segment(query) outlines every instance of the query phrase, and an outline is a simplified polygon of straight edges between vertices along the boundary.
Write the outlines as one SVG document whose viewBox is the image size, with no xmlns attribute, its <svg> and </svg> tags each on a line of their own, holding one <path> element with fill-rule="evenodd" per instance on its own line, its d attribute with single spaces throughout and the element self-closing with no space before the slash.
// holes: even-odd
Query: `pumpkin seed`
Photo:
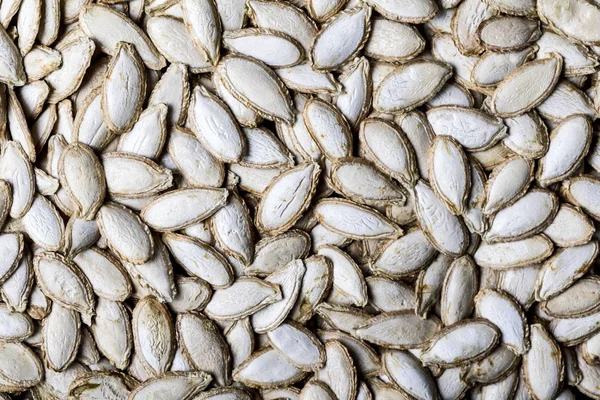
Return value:
<svg viewBox="0 0 600 400">
<path fill-rule="evenodd" d="M 544 328 L 538 324 L 531 325 L 531 348 L 523 357 L 523 374 L 528 390 L 534 398 L 554 398 L 558 393 L 560 389 L 564 372 L 564 366 L 560 350 L 557 344 Z"/>
</svg>

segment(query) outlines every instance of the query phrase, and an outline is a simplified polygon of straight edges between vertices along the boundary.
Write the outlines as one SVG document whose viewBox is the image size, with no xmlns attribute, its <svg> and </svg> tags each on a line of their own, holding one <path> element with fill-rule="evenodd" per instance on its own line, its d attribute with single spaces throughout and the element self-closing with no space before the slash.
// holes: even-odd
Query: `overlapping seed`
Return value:
<svg viewBox="0 0 600 400">
<path fill-rule="evenodd" d="M 152 0 L 148 1 L 4 0 L 0 6 L 0 399 L 221 400 L 536 399 L 600 398 L 600 280 L 597 269 L 600 210 L 600 148 L 596 120 L 600 111 L 600 5 L 586 0 L 248 0 Z"/>
</svg>

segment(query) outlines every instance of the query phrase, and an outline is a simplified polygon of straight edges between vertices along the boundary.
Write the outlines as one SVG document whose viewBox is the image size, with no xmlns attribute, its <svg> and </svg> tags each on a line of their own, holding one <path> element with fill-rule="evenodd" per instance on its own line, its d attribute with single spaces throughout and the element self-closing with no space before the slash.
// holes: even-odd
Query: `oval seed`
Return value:
<svg viewBox="0 0 600 400">
<path fill-rule="evenodd" d="M 181 229 L 202 221 L 209 217 L 225 204 L 229 193 L 226 189 L 192 188 L 186 188 L 170 191 L 155 198 L 143 208 L 140 214 L 141 218 L 153 229 L 159 231 L 172 231 Z"/>
<path fill-rule="evenodd" d="M 78 217 L 86 220 L 93 219 L 101 206 L 104 199 L 106 188 L 106 184 L 102 166 L 91 148 L 82 143 L 75 143 L 66 147 L 60 156 L 59 167 L 59 176 L 62 187 L 64 187 L 76 206 L 76 213 Z"/>
<path fill-rule="evenodd" d="M 274 30 L 250 28 L 226 32 L 223 35 L 223 43 L 225 47 L 235 52 L 255 58 L 274 68 L 287 68 L 298 64 L 303 61 L 304 55 L 304 50 L 300 44 L 293 38 L 283 33 Z"/>
<path fill-rule="evenodd" d="M 373 106 L 377 111 L 390 113 L 405 112 L 409 111 L 423 104 L 435 96 L 452 74 L 449 64 L 435 61 L 423 60 L 412 60 L 395 69 L 385 77 L 374 93 Z"/>
<path fill-rule="evenodd" d="M 557 83 L 562 67 L 562 58 L 557 55 L 552 55 L 551 57 L 540 60 L 532 61 L 523 65 L 507 76 L 498 86 L 492 98 L 491 104 L 491 108 L 494 113 L 501 117 L 512 117 L 520 115 L 532 109 L 543 102 L 550 94 Z"/>
<path fill-rule="evenodd" d="M 62 371 L 70 365 L 74 360 L 77 354 L 81 339 L 80 326 L 81 324 L 79 316 L 75 311 L 62 307 L 58 304 L 54 304 L 50 313 L 43 321 L 42 336 L 42 348 L 45 360 L 52 369 L 58 371 Z"/>
<path fill-rule="evenodd" d="M 96 315 L 91 326 L 91 330 L 100 353 L 104 356 L 119 369 L 125 369 L 129 364 L 129 359 L 133 346 L 133 340 L 131 326 L 131 320 L 126 308 L 122 303 L 108 300 L 100 297 L 96 306 Z"/>
<path fill-rule="evenodd" d="M 131 284 L 125 269 L 122 266 L 119 261 L 107 253 L 95 247 L 79 252 L 72 260 L 82 271 L 88 279 L 96 295 L 115 301 L 124 301 L 129 297 L 131 290 Z"/>
<path fill-rule="evenodd" d="M 599 281 L 597 276 L 592 275 L 581 278 L 563 292 L 548 300 L 542 304 L 543 310 L 551 316 L 557 318 L 582 317 L 596 312 L 600 303 Z"/>
<path fill-rule="evenodd" d="M 560 389 L 562 379 L 564 372 L 564 367 L 560 349 L 554 340 L 542 326 L 538 324 L 531 325 L 531 349 L 523 356 L 523 374 L 528 390 L 535 398 L 544 399 L 550 399 L 555 397 Z"/>
<path fill-rule="evenodd" d="M 146 76 L 142 61 L 133 45 L 126 43 L 118 43 L 115 49 L 115 54 L 109 65 L 102 92 L 102 109 L 105 122 L 111 131 L 119 134 L 130 130 L 140 115 L 142 106 L 146 93 Z"/>
<path fill-rule="evenodd" d="M 157 375 L 166 371 L 169 367 L 172 361 L 175 350 L 175 328 L 168 309 L 154 298 L 149 296 L 144 298 L 137 303 L 132 314 L 132 328 L 135 350 L 145 368 L 153 374 Z"/>
<path fill-rule="evenodd" d="M 114 152 L 109 152 L 102 155 L 102 164 L 106 181 L 106 186 L 110 194 L 122 198 L 137 198 L 151 196 L 167 189 L 173 185 L 173 179 L 171 171 L 158 165 L 149 159 L 144 157 L 128 153 Z"/>
<path fill-rule="evenodd" d="M 478 279 L 476 266 L 469 256 L 464 256 L 457 259 L 453 262 L 448 270 L 442 287 L 440 303 L 442 320 L 445 325 L 451 325 L 465 319 L 472 312 L 474 305 L 474 299 L 478 286 Z"/>
</svg>

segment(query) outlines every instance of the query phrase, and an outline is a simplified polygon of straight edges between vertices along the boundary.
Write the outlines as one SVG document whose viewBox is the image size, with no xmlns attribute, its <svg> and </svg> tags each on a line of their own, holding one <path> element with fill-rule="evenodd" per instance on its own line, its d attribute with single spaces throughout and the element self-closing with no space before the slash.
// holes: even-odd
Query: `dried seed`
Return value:
<svg viewBox="0 0 600 400">
<path fill-rule="evenodd" d="M 536 298 L 540 300 L 547 300 L 557 295 L 569 287 L 578 279 L 585 274 L 598 255 L 598 244 L 595 240 L 586 244 L 578 246 L 560 249 L 545 262 L 539 275 L 536 292 Z"/>
<path fill-rule="evenodd" d="M 592 131 L 592 127 L 590 122 L 585 116 L 575 115 L 564 120 L 551 132 L 550 139 L 550 143 L 548 151 L 540 160 L 536 178 L 541 185 L 545 187 L 549 185 L 569 177 L 581 164 L 590 147 Z"/>
<path fill-rule="evenodd" d="M 294 225 L 303 213 L 308 207 L 316 189 L 320 169 L 317 164 L 310 163 L 299 165 L 284 172 L 273 179 L 265 191 L 259 203 L 257 211 L 256 224 L 259 231 L 272 235 L 284 232 Z M 286 207 L 281 207 L 283 203 Z"/>
<path fill-rule="evenodd" d="M 304 260 L 306 271 L 303 277 L 298 298 L 288 317 L 298 322 L 303 323 L 310 319 L 314 313 L 316 308 L 324 299 L 329 292 L 332 284 L 333 269 L 332 264 L 326 257 L 315 255 Z"/>
<path fill-rule="evenodd" d="M 73 262 L 79 267 L 88 279 L 96 295 L 115 301 L 123 301 L 130 295 L 131 289 L 131 285 L 126 270 L 121 266 L 120 262 L 109 254 L 95 247 L 81 251 L 73 258 Z"/>
<path fill-rule="evenodd" d="M 533 264 L 544 260 L 552 254 L 553 250 L 553 244 L 548 238 L 543 235 L 537 235 L 532 237 L 512 242 L 497 243 L 493 244 L 482 243 L 474 254 L 474 260 L 479 266 L 489 268 L 502 269 L 515 268 Z"/>
<path fill-rule="evenodd" d="M 199 240 L 183 235 L 172 233 L 167 233 L 163 235 L 163 240 L 175 260 L 191 275 L 196 276 L 206 281 L 215 288 L 220 289 L 227 287 L 233 282 L 233 272 L 231 267 L 224 257 L 212 248 Z"/>
<path fill-rule="evenodd" d="M 393 2 L 386 0 L 369 0 L 367 4 L 371 5 L 375 10 L 386 18 L 391 20 L 415 24 L 423 23 L 433 18 L 438 10 L 437 4 L 433 1 L 426 1 L 422 2 L 413 0 L 404 0 L 400 2 Z"/>
<path fill-rule="evenodd" d="M 478 86 L 484 88 L 492 88 L 503 80 L 506 76 L 531 59 L 534 55 L 535 47 L 527 47 L 522 50 L 501 53 L 490 51 L 484 53 L 475 64 L 471 73 L 471 81 Z M 546 56 L 551 55 L 546 53 Z"/>
<path fill-rule="evenodd" d="M 483 45 L 488 50 L 502 52 L 520 50 L 533 42 L 539 38 L 541 34 L 539 27 L 539 22 L 531 19 L 508 16 L 503 16 L 499 17 L 493 17 L 482 22 L 477 29 L 476 34 Z"/>
<path fill-rule="evenodd" d="M 278 327 L 285 319 L 290 312 L 296 301 L 300 292 L 302 281 L 306 268 L 301 260 L 293 260 L 284 267 L 265 278 L 265 282 L 277 285 L 280 287 L 281 298 L 275 302 L 266 306 L 252 315 L 251 321 L 253 329 L 257 333 L 266 333 Z"/>
<path fill-rule="evenodd" d="M 216 290 L 205 309 L 206 314 L 211 318 L 218 321 L 237 320 L 250 315 L 265 307 L 282 299 L 282 293 L 278 285 L 255 278 L 249 277 L 238 278 L 229 288 Z"/>
<path fill-rule="evenodd" d="M 392 177 L 399 180 L 407 186 L 413 186 L 418 176 L 417 165 L 414 153 L 408 138 L 405 135 L 398 127 L 390 122 L 380 119 L 370 118 L 363 121 L 360 125 L 359 135 L 361 150 L 365 152 L 365 157 L 373 161 L 378 168 Z"/>
<path fill-rule="evenodd" d="M 232 323 L 224 332 L 225 338 L 229 346 L 232 361 L 231 364 L 234 369 L 249 357 L 254 350 L 255 344 L 254 334 L 248 317 L 240 320 L 238 320 Z"/>
<path fill-rule="evenodd" d="M 561 81 L 556 86 L 553 92 L 542 103 L 538 105 L 537 110 L 541 116 L 550 121 L 558 122 L 567 118 L 575 114 L 582 114 L 594 119 L 597 115 L 597 111 L 594 109 L 593 105 L 588 96 L 572 84 L 567 81 Z"/>
<path fill-rule="evenodd" d="M 26 78 L 23 66 L 23 61 L 18 49 L 4 27 L 0 29 L 0 48 L 4 55 L 2 68 L 0 71 L 0 80 L 4 83 L 11 85 L 21 86 L 25 84 Z"/>
<path fill-rule="evenodd" d="M 33 262 L 36 280 L 43 293 L 57 303 L 68 309 L 81 312 L 87 325 L 89 320 L 94 312 L 94 295 L 90 284 L 88 280 L 78 267 L 57 253 L 44 252 L 35 256 Z"/>
<path fill-rule="evenodd" d="M 118 152 L 110 152 L 102 154 L 102 165 L 106 181 L 106 186 L 110 195 L 122 198 L 137 198 L 150 196 L 165 190 L 172 186 L 172 175 L 171 171 L 158 165 L 149 159 L 144 157 L 126 153 Z"/>
<path fill-rule="evenodd" d="M 300 400 L 316 400 L 318 399 L 323 400 L 333 400 L 336 398 L 335 395 L 327 385 L 321 382 L 317 381 L 308 381 L 304 386 L 300 394 Z"/>
<path fill-rule="evenodd" d="M 485 289 L 478 293 L 475 299 L 476 316 L 486 319 L 493 323 L 502 332 L 501 342 L 517 354 L 524 354 L 529 348 L 529 328 L 527 324 L 525 316 L 521 308 L 512 297 L 500 291 Z"/>
<path fill-rule="evenodd" d="M 70 365 L 75 359 L 80 344 L 81 336 L 80 326 L 81 324 L 79 316 L 75 311 L 61 307 L 59 304 L 54 304 L 50 313 L 43 321 L 42 336 L 42 349 L 45 360 L 49 367 L 56 371 L 62 371 Z"/>
<path fill-rule="evenodd" d="M 215 96 L 211 94 L 202 86 L 198 86 L 193 91 L 189 109 L 190 123 L 192 128 L 198 139 L 211 154 L 222 161 L 229 162 L 235 162 L 239 161 L 246 151 L 246 142 L 245 138 L 236 122 L 234 117 L 225 104 Z"/>
<path fill-rule="evenodd" d="M 419 224 L 424 233 L 434 247 L 439 251 L 445 254 L 453 256 L 460 256 L 466 251 L 469 243 L 469 239 L 467 235 L 467 230 L 461 220 L 450 212 L 446 207 L 435 195 L 432 189 L 423 181 L 419 181 L 415 187 L 414 192 L 416 204 L 415 208 Z"/>
<path fill-rule="evenodd" d="M 228 55 L 222 59 L 217 67 L 224 85 L 237 100 L 258 114 L 267 119 L 279 122 L 286 122 L 291 123 L 294 119 L 291 106 L 291 99 L 287 90 L 275 73 L 263 64 L 248 57 Z"/>
<path fill-rule="evenodd" d="M 551 316 L 555 318 L 574 318 L 581 317 L 597 312 L 600 301 L 598 290 L 598 286 L 600 282 L 595 274 L 585 277 L 583 277 L 561 293 L 542 303 L 543 310 Z"/>
<path fill-rule="evenodd" d="M 133 341 L 130 317 L 125 306 L 121 303 L 99 298 L 96 307 L 96 314 L 91 329 L 94 338 L 99 351 L 114 365 L 118 368 L 123 369 L 129 365 L 129 360 L 133 346 Z"/>
<path fill-rule="evenodd" d="M 506 77 L 499 85 L 492 98 L 491 104 L 491 108 L 494 113 L 501 117 L 514 117 L 523 114 L 528 111 L 541 104 L 550 94 L 558 82 L 559 75 L 562 69 L 562 58 L 554 53 L 551 57 L 527 63 L 518 68 Z M 518 92 L 515 88 L 519 88 Z"/>
<path fill-rule="evenodd" d="M 151 398 L 154 396 L 167 396 L 170 398 L 180 398 L 182 399 L 193 398 L 207 387 L 212 379 L 210 375 L 201 371 L 192 371 L 188 372 L 168 372 L 158 376 L 149 379 L 137 386 L 130 394 L 128 399 L 133 400 L 139 400 Z"/>
<path fill-rule="evenodd" d="M 206 55 L 209 61 L 215 66 L 220 56 L 219 51 L 221 31 L 221 21 L 218 12 L 216 3 L 211 0 L 206 0 L 198 2 L 185 0 L 180 3 L 184 21 L 194 44 L 200 48 Z"/>
<path fill-rule="evenodd" d="M 325 227 L 346 237 L 359 240 L 366 239 L 392 238 L 401 234 L 402 230 L 393 223 L 373 209 L 356 204 L 347 200 L 329 199 L 323 199 L 317 203 L 315 210 L 317 218 Z"/>
<path fill-rule="evenodd" d="M 450 65 L 442 62 L 426 60 L 414 60 L 406 63 L 390 72 L 376 89 L 374 93 L 373 105 L 376 110 L 382 112 L 407 112 L 423 104 L 435 96 L 451 75 L 451 70 Z"/>
<path fill-rule="evenodd" d="M 107 203 L 100 208 L 96 219 L 102 235 L 106 240 L 109 247 L 113 251 L 123 260 L 135 264 L 140 264 L 149 261 L 153 254 L 153 239 L 147 226 L 141 221 L 139 217 L 126 207 L 118 205 L 114 203 Z"/>
<path fill-rule="evenodd" d="M 315 37 L 314 41 L 310 50 L 310 59 L 315 70 L 331 70 L 339 68 L 348 61 L 355 57 L 366 43 L 370 32 L 370 25 L 371 7 L 360 6 L 349 10 L 339 12 L 334 17 L 321 27 L 321 29 Z"/>
<path fill-rule="evenodd" d="M 323 366 L 326 357 L 324 347 L 313 334 L 305 328 L 296 323 L 288 322 L 283 324 L 267 333 L 269 342 L 273 348 L 279 351 L 290 363 L 303 370 L 307 371 L 314 370 Z"/>
<path fill-rule="evenodd" d="M 331 94 L 338 93 L 340 89 L 339 85 L 334 78 L 329 72 L 313 70 L 309 63 L 304 62 L 297 65 L 285 68 L 280 68 L 275 71 L 277 75 L 289 89 L 304 93 L 320 93 Z M 338 103 L 338 108 L 343 112 Z"/>
<path fill-rule="evenodd" d="M 162 69 L 165 65 L 165 60 L 158 52 L 152 43 L 141 29 L 125 16 L 107 6 L 99 4 L 91 4 L 84 7 L 80 14 L 80 20 L 81 28 L 86 35 L 98 42 L 105 52 L 112 55 L 116 53 L 118 42 L 127 42 L 134 45 L 139 55 L 147 67 L 153 69 Z M 106 26 L 112 26 L 110 32 L 106 30 Z"/>
<path fill-rule="evenodd" d="M 429 345 L 421 355 L 420 359 L 426 364 L 440 365 L 450 367 L 477 361 L 488 355 L 498 342 L 500 336 L 500 332 L 493 324 L 481 319 L 470 319 L 472 320 L 463 321 L 448 327 L 443 330 L 431 341 Z"/>
<path fill-rule="evenodd" d="M 577 43 L 570 40 L 551 30 L 544 30 L 542 36 L 535 42 L 539 49 L 537 55 L 539 57 L 543 57 L 553 52 L 560 54 L 563 58 L 564 76 L 584 75 L 593 71 L 598 62 L 597 57 L 586 48 Z"/>
<path fill-rule="evenodd" d="M 305 232 L 298 230 L 291 230 L 280 235 L 273 237 L 267 237 L 256 243 L 254 260 L 245 270 L 246 274 L 266 276 L 284 266 L 288 263 L 295 259 L 303 259 L 308 255 L 310 248 L 310 237 Z"/>
<path fill-rule="evenodd" d="M 143 208 L 140 214 L 141 218 L 153 229 L 159 231 L 173 231 L 185 228 L 196 223 L 204 220 L 209 217 L 225 204 L 229 193 L 226 189 L 194 188 L 185 188 L 171 191 L 161 195 L 155 198 Z"/>
<path fill-rule="evenodd" d="M 505 345 L 500 345 L 489 355 L 485 358 L 477 362 L 470 365 L 464 373 L 461 379 L 471 385 L 478 384 L 482 384 L 486 385 L 500 382 L 513 372 L 518 365 L 520 358 Z"/>
<path fill-rule="evenodd" d="M 298 382 L 305 377 L 306 373 L 297 368 L 281 355 L 279 351 L 268 347 L 264 347 L 254 353 L 238 367 L 234 370 L 233 375 L 234 380 L 251 387 L 264 388 L 280 387 Z"/>
<path fill-rule="evenodd" d="M 286 34 L 275 30 L 250 28 L 238 30 L 223 33 L 223 45 L 227 48 L 235 52 L 257 59 L 274 68 L 289 68 L 302 62 L 304 58 L 304 50 L 298 41 Z"/>
<path fill-rule="evenodd" d="M 357 386 L 357 379 L 356 370 L 353 364 L 353 361 L 347 349 L 341 343 L 336 340 L 329 340 L 325 342 L 326 364 L 315 372 L 315 380 L 325 383 L 332 391 L 335 395 L 337 399 L 344 400 L 348 400 L 356 398 Z M 336 372 L 342 370 L 347 372 L 343 375 Z"/>
<path fill-rule="evenodd" d="M 102 91 L 102 109 L 105 123 L 113 133 L 122 133 L 131 130 L 141 112 L 141 108 L 146 96 L 146 76 L 143 63 L 136 50 L 132 44 L 120 42 L 116 46 L 114 55 L 108 68 Z"/>
<path fill-rule="evenodd" d="M 405 351 L 387 350 L 382 354 L 382 363 L 386 374 L 406 395 L 418 399 L 434 399 L 438 397 L 438 391 L 434 380 L 426 369 L 416 357 Z"/>
<path fill-rule="evenodd" d="M 586 44 L 595 45 L 600 44 L 600 35 L 592 21 L 600 16 L 600 11 L 594 4 L 581 0 L 570 0 L 565 4 L 560 4 L 553 0 L 541 0 L 537 6 L 539 18 L 552 27 L 557 29 L 567 36 Z M 568 8 L 569 12 L 566 16 L 562 11 L 564 7 Z"/>
<path fill-rule="evenodd" d="M 420 229 L 415 229 L 408 232 L 403 236 L 391 242 L 381 250 L 381 254 L 375 261 L 371 267 L 374 272 L 380 273 L 396 277 L 401 277 L 412 274 L 425 268 L 437 254 L 437 252 Z"/>
<path fill-rule="evenodd" d="M 544 328 L 542 325 L 536 324 L 531 326 L 531 348 L 523 357 L 523 375 L 529 392 L 534 398 L 543 399 L 548 399 L 555 398 L 560 389 L 564 372 L 564 367 L 560 349 L 557 344 Z"/>
<path fill-rule="evenodd" d="M 440 304 L 441 311 L 440 311 L 442 322 L 446 325 L 451 325 L 465 319 L 473 311 L 475 295 L 478 287 L 478 279 L 476 266 L 470 256 L 464 256 L 453 261 L 448 270 L 442 286 Z"/>
<path fill-rule="evenodd" d="M 436 318 L 422 319 L 410 311 L 401 312 L 383 313 L 368 320 L 356 327 L 355 333 L 358 338 L 378 345 L 383 347 L 403 350 L 404 349 L 420 347 L 434 337 L 441 327 L 441 322 Z"/>
<path fill-rule="evenodd" d="M 4 281 L 0 287 L 3 301 L 4 301 L 10 310 L 18 312 L 25 312 L 29 301 L 30 294 L 32 290 L 34 282 L 34 273 L 32 265 L 32 257 L 30 252 L 26 251 L 21 258 L 16 268 L 9 278 Z"/>
<path fill-rule="evenodd" d="M 230 382 L 230 354 L 225 340 L 213 322 L 198 313 L 186 312 L 178 315 L 177 320 L 177 333 L 183 349 L 184 356 L 190 363 L 196 369 L 205 371 L 211 374 L 219 385 L 228 385 Z"/>
<path fill-rule="evenodd" d="M 452 106 L 444 106 L 442 107 L 435 107 L 427 112 L 427 118 L 435 134 L 449 136 L 453 138 L 467 150 L 472 151 L 484 150 L 491 147 L 504 137 L 506 136 L 506 128 L 501 120 L 492 116 L 472 108 L 468 108 Z"/>
<path fill-rule="evenodd" d="M 483 211 L 487 214 L 492 214 L 513 204 L 525 194 L 533 177 L 533 163 L 521 158 L 515 158 L 495 167 L 486 183 L 486 203 Z"/>
<path fill-rule="evenodd" d="M 557 212 L 558 208 L 558 198 L 551 192 L 539 189 L 532 189 L 525 195 L 511 205 L 504 208 L 496 213 L 490 225 L 490 227 L 484 236 L 484 240 L 489 243 L 493 243 L 501 241 L 512 241 L 521 240 L 532 236 L 542 231 L 550 224 Z"/>
<path fill-rule="evenodd" d="M 317 98 L 307 100 L 302 113 L 304 121 L 309 132 L 315 142 L 324 155 L 333 161 L 341 158 L 350 156 L 352 151 L 352 136 L 349 125 L 339 110 L 334 106 L 321 99 Z"/>
<path fill-rule="evenodd" d="M 42 364 L 33 351 L 23 344 L 17 343 L 2 343 L 0 346 L 0 354 L 2 355 L 0 365 L 0 377 L 4 383 L 14 387 L 27 388 L 37 385 L 42 379 L 44 375 Z"/>
</svg>

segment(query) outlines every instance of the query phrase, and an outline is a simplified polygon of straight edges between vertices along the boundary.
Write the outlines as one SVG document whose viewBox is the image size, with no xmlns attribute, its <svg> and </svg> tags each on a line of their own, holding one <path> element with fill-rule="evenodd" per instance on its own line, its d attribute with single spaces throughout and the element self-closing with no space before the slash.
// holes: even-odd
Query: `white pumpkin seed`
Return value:
<svg viewBox="0 0 600 400">
<path fill-rule="evenodd" d="M 470 256 L 464 256 L 453 261 L 448 270 L 442 286 L 440 303 L 441 313 L 441 318 L 444 325 L 451 325 L 465 319 L 472 313 L 474 305 L 474 300 L 478 287 L 478 279 L 476 266 Z"/>
<path fill-rule="evenodd" d="M 487 214 L 492 214 L 513 204 L 525 194 L 533 177 L 533 163 L 527 160 L 520 158 L 515 158 L 495 167 L 486 183 L 486 203 L 483 211 Z"/>
<path fill-rule="evenodd" d="M 434 1 L 426 1 L 422 2 L 413 0 L 403 0 L 399 2 L 389 1 L 391 0 L 369 0 L 367 3 L 372 6 L 375 10 L 386 18 L 392 20 L 414 24 L 418 24 L 431 20 L 439 9 Z"/>
<path fill-rule="evenodd" d="M 400 349 L 418 348 L 427 343 L 439 330 L 441 326 L 441 322 L 436 318 L 422 319 L 410 311 L 405 311 L 401 312 L 383 313 L 364 322 L 356 327 L 355 334 L 358 338 L 387 348 Z"/>
<path fill-rule="evenodd" d="M 105 123 L 113 133 L 122 133 L 130 130 L 138 119 L 146 93 L 146 76 L 143 63 L 136 50 L 132 44 L 120 42 L 116 45 L 115 54 L 108 68 L 102 91 L 102 109 Z"/>
<path fill-rule="evenodd" d="M 423 104 L 435 96 L 450 77 L 451 73 L 450 65 L 442 62 L 421 59 L 410 61 L 395 69 L 387 75 L 376 89 L 374 93 L 373 106 L 377 111 L 390 113 L 405 112 L 409 111 Z"/>
<path fill-rule="evenodd" d="M 446 207 L 435 195 L 432 189 L 423 181 L 419 181 L 414 189 L 417 219 L 424 233 L 434 247 L 439 251 L 447 255 L 456 256 L 462 255 L 467 249 L 469 242 L 466 228 L 461 220 L 450 212 Z"/>
<path fill-rule="evenodd" d="M 280 387 L 297 382 L 304 378 L 307 373 L 297 368 L 283 357 L 280 352 L 269 347 L 264 347 L 254 353 L 238 367 L 234 370 L 233 375 L 234 380 L 251 387 L 265 388 Z"/>
<path fill-rule="evenodd" d="M 157 197 L 144 207 L 141 212 L 140 216 L 149 226 L 158 231 L 172 231 L 182 229 L 201 221 L 209 217 L 225 204 L 229 193 L 226 189 L 194 188 L 186 188 L 168 192 Z"/>
<path fill-rule="evenodd" d="M 179 398 L 184 399 L 189 398 L 193 398 L 207 387 L 212 379 L 210 375 L 201 371 L 192 371 L 188 372 L 169 372 L 149 379 L 137 386 L 130 394 L 128 399 L 133 400 L 140 400 L 150 398 L 154 396 L 167 396 L 170 398 Z"/>
<path fill-rule="evenodd" d="M 54 304 L 50 313 L 43 321 L 42 336 L 42 349 L 45 360 L 50 368 L 56 371 L 62 371 L 70 365 L 75 359 L 80 344 L 81 336 L 80 326 L 81 324 L 79 316 L 75 311 L 62 307 L 58 304 Z"/>
<path fill-rule="evenodd" d="M 492 244 L 482 243 L 474 254 L 474 260 L 479 266 L 489 268 L 502 269 L 515 268 L 537 263 L 542 261 L 549 257 L 553 251 L 553 245 L 551 241 L 543 235 L 538 235 L 528 238 L 512 242 L 498 243 Z"/>
<path fill-rule="evenodd" d="M 185 24 L 195 45 L 203 51 L 210 62 L 215 66 L 220 56 L 219 52 L 221 31 L 221 21 L 218 12 L 216 2 L 209 0 L 205 0 L 198 2 L 188 0 L 184 0 L 180 3 Z"/>
<path fill-rule="evenodd" d="M 369 35 L 370 25 L 371 7 L 358 6 L 352 9 L 340 12 L 325 24 L 321 28 L 319 32 L 315 37 L 314 41 L 310 50 L 310 59 L 315 70 L 331 70 L 339 68 L 348 61 L 354 58 L 366 43 Z"/>
<path fill-rule="evenodd" d="M 536 324 L 531 326 L 531 349 L 523 356 L 523 375 L 529 392 L 534 398 L 543 399 L 550 399 L 555 398 L 560 389 L 564 372 L 564 367 L 560 349 L 557 344 L 544 328 L 542 325 Z"/>
</svg>

